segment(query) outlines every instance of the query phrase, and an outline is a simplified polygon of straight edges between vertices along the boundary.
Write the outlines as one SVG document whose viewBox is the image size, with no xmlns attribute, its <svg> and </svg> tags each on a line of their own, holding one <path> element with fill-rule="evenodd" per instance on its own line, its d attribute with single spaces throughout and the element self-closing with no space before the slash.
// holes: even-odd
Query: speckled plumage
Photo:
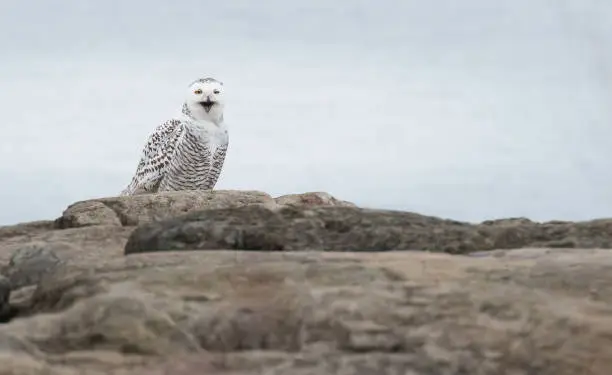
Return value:
<svg viewBox="0 0 612 375">
<path fill-rule="evenodd" d="M 127 188 L 122 191 L 120 195 L 129 195 L 167 191 L 190 190 L 209 190 L 214 188 L 222 170 L 229 142 L 228 131 L 223 118 L 222 83 L 211 78 L 196 80 L 189 86 L 190 92 L 183 106 L 179 117 L 167 121 L 157 127 L 147 140 L 135 174 Z"/>
</svg>

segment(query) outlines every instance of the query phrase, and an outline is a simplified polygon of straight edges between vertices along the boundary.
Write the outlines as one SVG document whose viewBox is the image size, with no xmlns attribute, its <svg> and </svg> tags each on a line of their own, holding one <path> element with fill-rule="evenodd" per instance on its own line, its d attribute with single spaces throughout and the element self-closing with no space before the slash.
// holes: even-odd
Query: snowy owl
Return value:
<svg viewBox="0 0 612 375">
<path fill-rule="evenodd" d="M 167 191 L 190 190 L 211 190 L 216 184 L 224 162 L 229 141 L 228 131 L 224 122 L 223 113 L 225 105 L 223 83 L 213 78 L 203 78 L 192 82 L 189 86 L 180 115 L 159 125 L 148 138 L 141 155 L 140 161 L 130 184 L 119 195 L 131 195 Z"/>
</svg>

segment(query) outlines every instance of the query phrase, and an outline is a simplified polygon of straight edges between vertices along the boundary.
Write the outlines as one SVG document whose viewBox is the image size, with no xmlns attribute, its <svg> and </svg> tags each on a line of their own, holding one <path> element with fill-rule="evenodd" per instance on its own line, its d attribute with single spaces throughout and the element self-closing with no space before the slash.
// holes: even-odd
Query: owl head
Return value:
<svg viewBox="0 0 612 375">
<path fill-rule="evenodd" d="M 223 83 L 213 78 L 202 78 L 193 82 L 188 86 L 188 90 L 186 96 L 184 112 L 188 111 L 189 116 L 196 120 L 201 121 L 219 122 L 222 118 L 225 104 L 224 97 L 224 90 Z"/>
</svg>

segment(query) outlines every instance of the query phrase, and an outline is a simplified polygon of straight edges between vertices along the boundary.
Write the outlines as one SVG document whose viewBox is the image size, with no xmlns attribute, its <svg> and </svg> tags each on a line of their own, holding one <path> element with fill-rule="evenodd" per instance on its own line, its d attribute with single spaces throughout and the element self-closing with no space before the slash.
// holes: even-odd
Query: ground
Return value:
<svg viewBox="0 0 612 375">
<path fill-rule="evenodd" d="M 216 192 L 188 192 L 99 199 L 72 204 L 55 220 L 19 224 L 0 229 L 0 318 L 0 374 L 318 374 L 409 374 L 414 375 L 469 374 L 608 375 L 612 366 L 612 261 L 609 250 L 612 233 L 611 221 L 535 223 L 521 218 L 473 224 L 403 212 L 365 210 L 320 192 L 274 198 L 259 192 L 220 191 Z"/>
</svg>

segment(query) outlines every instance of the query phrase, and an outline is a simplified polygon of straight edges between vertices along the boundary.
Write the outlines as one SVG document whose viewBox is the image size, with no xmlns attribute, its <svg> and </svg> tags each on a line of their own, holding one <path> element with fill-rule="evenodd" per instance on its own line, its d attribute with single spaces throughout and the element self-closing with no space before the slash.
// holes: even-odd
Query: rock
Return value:
<svg viewBox="0 0 612 375">
<path fill-rule="evenodd" d="M 132 226 L 160 219 L 174 216 L 195 210 L 218 208 L 237 207 L 248 205 L 266 205 L 271 207 L 275 206 L 274 200 L 267 194 L 254 191 L 219 191 L 187 191 L 114 197 L 78 202 L 68 207 L 56 222 L 57 228 L 73 228 L 94 225 L 103 225 Z"/>
<path fill-rule="evenodd" d="M 307 208 L 286 206 L 276 210 L 258 206 L 199 211 L 173 218 L 139 226 L 131 235 L 125 247 L 125 254 L 154 251 L 228 249 L 270 251 L 309 250 L 340 251 L 361 251 L 422 250 L 453 253 L 465 253 L 485 250 L 530 247 L 558 247 L 607 248 L 612 247 L 612 220 L 603 220 L 572 224 L 566 223 L 542 224 L 520 221 L 503 221 L 476 225 L 399 211 L 377 210 L 352 207 L 315 207 Z"/>
<path fill-rule="evenodd" d="M 477 226 L 478 230 L 493 238 L 493 248 L 502 249 L 507 249 L 528 247 L 561 248 L 612 248 L 612 219 L 602 219 L 575 223 L 557 221 L 545 223 L 536 223 L 522 220 L 518 221 L 509 221 L 501 220 L 495 225 L 485 225 Z"/>
<path fill-rule="evenodd" d="M 470 230 L 470 225 L 409 213 L 364 209 L 349 207 L 315 207 L 308 209 L 287 207 L 277 210 L 271 210 L 264 207 L 249 206 L 237 208 L 201 211 L 138 227 L 129 238 L 125 248 L 125 254 L 149 251 L 206 249 L 229 249 L 274 251 L 285 250 L 370 251 L 383 251 L 403 249 L 415 249 L 457 252 L 477 246 L 486 247 L 485 237 Z"/>
<path fill-rule="evenodd" d="M 8 352 L 15 354 L 26 354 L 33 357 L 41 357 L 44 355 L 36 347 L 35 345 L 29 342 L 24 339 L 5 332 L 0 333 L 0 354 Z"/>
<path fill-rule="evenodd" d="M 55 220 L 56 227 L 60 229 L 98 225 L 104 225 L 121 226 L 122 222 L 113 209 L 112 209 L 102 202 L 98 201 L 85 201 L 83 202 L 78 202 L 68 207 L 61 217 Z"/>
<path fill-rule="evenodd" d="M 295 197 L 274 200 L 245 193 L 244 202 L 229 202 L 238 192 L 210 199 L 219 204 L 187 206 L 192 193 L 177 193 L 174 204 L 168 203 L 168 197 L 122 197 L 107 205 L 121 221 L 61 229 L 25 223 L 0 230 L 0 267 L 7 276 L 26 265 L 48 264 L 49 269 L 37 282 L 9 292 L 7 280 L 0 280 L 0 299 L 11 311 L 0 328 L 0 374 L 185 375 L 194 373 L 303 375 L 320 374 L 472 374 L 607 375 L 612 365 L 612 262 L 609 250 L 596 249 L 610 243 L 612 221 L 605 219 L 583 222 L 534 222 L 519 217 L 472 224 L 404 212 L 362 209 L 330 201 L 323 207 Z M 182 250 L 209 248 L 205 251 L 161 251 L 170 247 Z M 239 248 L 259 249 L 272 248 L 285 251 L 243 251 Z M 433 252 L 471 252 L 466 256 Z M 387 252 L 347 251 L 391 249 Z M 124 257 L 124 248 L 137 250 Z M 431 251 L 396 251 L 400 248 Z M 316 251 L 287 251 L 292 248 Z M 205 199 L 201 192 L 194 199 Z M 324 252 L 332 248 L 342 252 Z"/>
<path fill-rule="evenodd" d="M 11 286 L 9 281 L 5 276 L 0 275 L 0 323 L 5 322 L 11 315 L 11 310 L 10 306 L 9 301 L 11 290 Z M 0 337 L 0 347 L 1 345 L 1 335 Z"/>
<path fill-rule="evenodd" d="M 594 250 L 588 258 L 576 251 L 559 260 L 551 256 L 532 261 L 497 258 L 474 258 L 417 252 L 387 253 L 276 253 L 212 251 L 202 258 L 198 253 L 140 254 L 99 265 L 96 271 L 82 267 L 50 275 L 46 283 L 40 285 L 29 306 L 39 313 L 26 315 L 0 327 L 0 334 L 18 338 L 36 349 L 14 349 L 23 356 L 31 351 L 36 362 L 53 370 L 82 371 L 95 369 L 101 373 L 156 374 L 161 369 L 189 372 L 203 366 L 211 373 L 347 374 L 378 373 L 469 373 L 494 374 L 535 373 L 547 375 L 607 374 L 612 361 L 612 309 L 612 261 L 606 251 Z M 68 294 L 72 294 L 71 302 L 60 302 Z M 141 357 L 142 363 L 127 362 Z M 76 358 L 76 353 L 91 353 Z"/>
<path fill-rule="evenodd" d="M 4 353 L 0 352 L 0 375 L 67 375 L 71 373 L 60 373 L 53 369 L 49 365 L 25 355 L 8 353 Z"/>
<path fill-rule="evenodd" d="M 45 221 L 36 221 L 28 223 L 24 223 L 13 225 L 0 227 L 0 241 L 2 241 L 13 237 L 26 236 L 31 236 L 35 234 L 47 232 L 54 228 L 54 221 L 50 220 Z"/>
<path fill-rule="evenodd" d="M 62 263 L 61 259 L 57 256 L 55 250 L 61 250 L 76 251 L 71 244 L 59 242 L 53 243 L 38 241 L 26 243 L 26 244 L 14 251 L 10 259 L 6 273 L 9 278 L 12 289 L 16 289 L 26 286 L 36 284 L 46 275 L 53 272 Z"/>
<path fill-rule="evenodd" d="M 312 192 L 309 193 L 285 195 L 275 198 L 275 202 L 279 205 L 288 206 L 303 207 L 326 206 L 333 206 L 356 207 L 356 205 L 350 202 L 339 200 L 327 193 L 323 192 Z"/>
<path fill-rule="evenodd" d="M 133 226 L 198 210 L 240 207 L 250 205 L 261 205 L 272 209 L 278 206 L 356 206 L 349 202 L 339 200 L 328 194 L 321 192 L 287 195 L 274 199 L 266 193 L 255 191 L 240 191 L 216 190 L 214 191 L 198 191 L 166 192 L 155 194 L 145 194 L 128 197 L 112 197 L 78 202 L 68 207 L 55 223 L 56 227 L 62 229 L 97 225 L 112 226 Z"/>
<path fill-rule="evenodd" d="M 53 252 L 64 262 L 94 264 L 101 259 L 112 259 L 118 256 L 122 256 L 125 242 L 135 227 L 111 226 L 98 225 L 78 228 L 58 229 L 50 229 L 46 231 L 35 230 L 26 234 L 0 239 L 0 273 L 7 274 L 11 256 L 25 245 L 34 242 L 41 242 L 52 248 Z"/>
<path fill-rule="evenodd" d="M 163 306 L 169 302 L 162 300 L 158 301 L 136 291 L 132 296 L 122 293 L 111 293 L 95 296 L 75 303 L 70 309 L 50 320 L 51 325 L 46 339 L 38 342 L 42 347 L 57 352 L 68 352 L 74 350 L 87 350 L 106 349 L 128 354 L 167 355 L 176 352 L 185 352 L 196 351 L 199 347 L 192 334 L 183 330 L 171 316 L 173 306 Z"/>
</svg>

